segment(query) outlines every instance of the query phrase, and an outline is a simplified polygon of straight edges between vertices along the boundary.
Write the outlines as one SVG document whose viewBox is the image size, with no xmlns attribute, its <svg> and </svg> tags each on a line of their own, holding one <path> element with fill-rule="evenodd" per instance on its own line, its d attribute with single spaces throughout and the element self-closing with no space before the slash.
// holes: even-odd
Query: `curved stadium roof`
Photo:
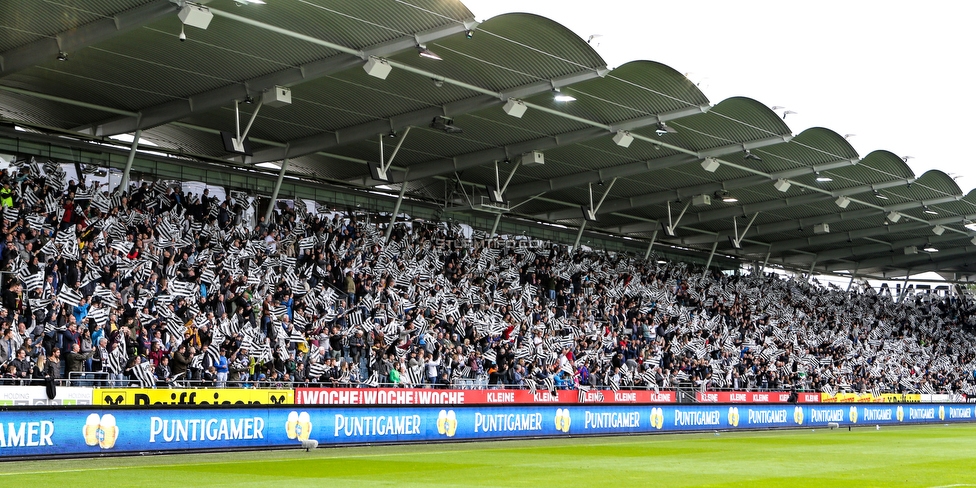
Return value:
<svg viewBox="0 0 976 488">
<path fill-rule="evenodd" d="M 964 226 L 976 217 L 976 194 L 965 194 L 947 174 L 933 170 L 917 177 L 899 156 L 883 150 L 860 156 L 843 137 L 828 128 L 812 128 L 795 135 L 778 115 L 761 102 L 743 96 L 712 102 L 680 72 L 654 61 L 633 61 L 611 71 L 585 41 L 549 18 L 517 13 L 501 15 L 478 25 L 463 3 L 447 0 L 415 0 L 411 2 L 318 0 L 238 7 L 234 0 L 203 1 L 215 16 L 207 29 L 186 27 L 187 42 L 178 42 L 180 2 L 168 0 L 91 0 L 83 8 L 32 0 L 9 0 L 0 6 L 0 115 L 21 125 L 103 136 L 141 131 L 143 139 L 201 157 L 229 159 L 217 132 L 234 129 L 235 101 L 256 98 L 275 84 L 292 88 L 292 104 L 276 108 L 240 105 L 244 123 L 257 111 L 249 134 L 255 149 L 250 164 L 288 160 L 287 173 L 348 185 L 398 191 L 405 184 L 408 196 L 474 212 L 499 211 L 477 205 L 486 185 L 505 185 L 510 215 L 572 227 L 584 225 L 582 208 L 605 198 L 588 230 L 735 256 L 749 262 L 769 261 L 795 269 L 885 277 L 936 271 L 949 278 L 969 275 L 976 266 L 973 232 Z M 379 162 L 382 142 L 386 159 L 401 144 L 392 163 L 394 184 L 370 180 L 366 162 Z M 394 68 L 384 80 L 368 75 L 362 66 L 371 56 L 386 60 Z M 448 116 L 464 133 L 447 133 L 429 126 L 435 117 Z M 522 153 L 543 151 L 544 165 L 519 165 Z M 519 119 L 502 108 L 511 99 L 523 102 L 527 110 Z M 628 148 L 615 143 L 613 139 L 620 131 L 634 138 Z M 441 57 L 440 61 L 417 56 L 420 44 Z M 556 88 L 577 100 L 563 104 L 552 97 Z M 690 204 L 698 194 L 712 196 L 711 205 Z M 674 236 L 664 235 L 670 213 Z M 59 50 L 68 53 L 66 62 L 57 61 Z"/>
</svg>

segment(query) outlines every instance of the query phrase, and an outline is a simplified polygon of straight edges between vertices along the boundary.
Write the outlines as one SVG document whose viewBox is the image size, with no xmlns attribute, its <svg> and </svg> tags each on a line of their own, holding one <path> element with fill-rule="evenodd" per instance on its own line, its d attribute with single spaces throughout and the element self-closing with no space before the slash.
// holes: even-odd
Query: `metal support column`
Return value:
<svg viewBox="0 0 976 488">
<path fill-rule="evenodd" d="M 910 270 L 908 270 L 900 293 L 898 299 L 898 303 L 902 303 L 902 302 L 904 298 L 907 294 L 907 286 L 910 276 Z"/>
<path fill-rule="evenodd" d="M 289 160 L 287 157 L 282 162 L 276 182 L 274 186 L 269 204 L 264 217 L 265 224 L 270 224 L 271 219 L 280 190 Z"/>
<path fill-rule="evenodd" d="M 767 265 L 771 255 L 771 252 L 767 252 L 767 253 L 764 260 L 762 265 L 759 271 L 759 275 L 762 275 Z"/>
<path fill-rule="evenodd" d="M 130 178 L 130 173 L 141 135 L 141 129 L 137 129 L 134 136 L 126 162 L 121 180 L 118 188 L 118 192 L 121 193 L 125 192 L 128 186 Z"/>
<path fill-rule="evenodd" d="M 652 238 L 650 242 L 646 252 L 645 253 L 644 258 L 645 262 L 649 257 L 655 242 L 657 235 L 658 231 L 656 230 L 652 233 Z"/>
<path fill-rule="evenodd" d="M 817 263 L 817 259 L 814 259 L 808 272 L 806 276 L 805 280 L 808 281 L 812 278 L 812 273 Z"/>
<path fill-rule="evenodd" d="M 584 219 L 580 226 L 573 246 L 573 250 L 575 251 L 579 248 L 579 244 L 581 239 L 582 234 L 586 226 L 587 221 L 585 220 Z"/>
<path fill-rule="evenodd" d="M 709 268 L 717 248 L 718 242 L 714 242 L 708 259 L 706 265 L 706 270 Z"/>
<path fill-rule="evenodd" d="M 853 283 L 853 282 L 856 278 L 856 274 L 858 270 L 858 266 L 856 266 L 852 274 L 846 291 L 849 292 Z"/>
<path fill-rule="evenodd" d="M 490 232 L 488 236 L 489 239 L 493 239 L 497 230 L 502 214 L 498 212 L 495 219 Z"/>
<path fill-rule="evenodd" d="M 396 221 L 408 183 L 405 178 L 401 185 L 401 189 L 398 195 L 390 222 L 386 230 L 384 243 L 388 244 L 391 238 L 394 225 Z"/>
</svg>

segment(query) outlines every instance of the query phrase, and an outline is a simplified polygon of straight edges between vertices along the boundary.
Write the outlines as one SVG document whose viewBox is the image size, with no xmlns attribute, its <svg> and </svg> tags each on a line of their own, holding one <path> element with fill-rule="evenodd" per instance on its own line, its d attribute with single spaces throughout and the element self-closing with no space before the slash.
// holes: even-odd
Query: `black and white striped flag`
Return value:
<svg viewBox="0 0 976 488">
<path fill-rule="evenodd" d="M 117 374 L 123 373 L 125 366 L 128 361 L 128 355 L 124 344 L 118 344 L 113 351 L 109 354 L 107 368 L 110 373 Z"/>
<path fill-rule="evenodd" d="M 64 305 L 73 307 L 78 305 L 84 296 L 78 291 L 72 289 L 68 287 L 63 287 L 60 292 L 57 296 L 57 300 L 63 303 Z"/>
<path fill-rule="evenodd" d="M 556 391 L 554 379 L 550 376 L 547 376 L 544 380 L 543 384 L 545 388 L 552 396 L 556 396 Z"/>
<path fill-rule="evenodd" d="M 315 362 L 309 364 L 309 379 L 313 379 L 317 381 L 325 372 L 327 368 L 325 364 Z"/>
<path fill-rule="evenodd" d="M 361 310 L 357 310 L 348 312 L 346 317 L 350 327 L 362 327 L 364 322 L 363 316 Z"/>
<path fill-rule="evenodd" d="M 53 213 L 57 211 L 60 205 L 56 196 L 50 191 L 45 198 L 45 209 L 47 213 Z"/>
<path fill-rule="evenodd" d="M 590 390 L 590 386 L 582 384 L 577 385 L 578 393 L 578 403 L 585 403 L 585 401 L 587 394 Z"/>
<path fill-rule="evenodd" d="M 132 370 L 134 375 L 142 388 L 154 388 L 156 380 L 152 370 L 152 363 L 148 361 L 135 366 Z"/>
</svg>

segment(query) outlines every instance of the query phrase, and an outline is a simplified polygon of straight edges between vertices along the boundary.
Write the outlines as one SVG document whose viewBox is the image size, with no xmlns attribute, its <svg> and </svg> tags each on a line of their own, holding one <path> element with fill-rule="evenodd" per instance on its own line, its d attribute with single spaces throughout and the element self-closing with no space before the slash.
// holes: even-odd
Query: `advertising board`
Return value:
<svg viewBox="0 0 976 488">
<path fill-rule="evenodd" d="M 347 407 L 304 405 L 181 408 L 177 406 L 134 408 L 9 409 L 0 411 L 0 458 L 63 455 L 99 455 L 117 453 L 212 449 L 220 450 L 299 446 L 302 440 L 315 439 L 322 445 L 463 440 L 486 440 L 504 438 L 695 431 L 825 427 L 834 422 L 843 425 L 890 425 L 902 423 L 933 423 L 972 422 L 976 416 L 976 405 L 960 404 L 657 405 L 622 404 L 600 405 L 539 405 L 507 406 L 405 406 Z"/>
<path fill-rule="evenodd" d="M 534 394 L 527 390 L 450 390 L 383 388 L 355 389 L 297 388 L 294 399 L 296 404 L 341 405 L 467 405 L 560 403 L 565 404 L 675 403 L 677 399 L 676 391 L 633 390 L 592 390 L 584 392 L 565 390 L 558 390 L 554 396 L 549 391 L 539 390 Z"/>
<path fill-rule="evenodd" d="M 93 394 L 93 403 L 97 405 L 256 405 L 294 404 L 294 390 L 254 389 L 227 388 L 221 389 L 147 389 L 133 388 L 105 389 L 95 388 Z"/>
<path fill-rule="evenodd" d="M 698 403 L 744 403 L 757 404 L 780 403 L 790 403 L 791 392 L 774 391 L 768 392 L 750 392 L 738 391 L 728 392 L 698 391 L 696 395 Z M 821 399 L 821 393 L 811 393 L 803 392 L 797 394 L 797 403 L 820 403 Z"/>
<path fill-rule="evenodd" d="M 0 406 L 47 405 L 91 405 L 93 398 L 93 389 L 81 387 L 57 387 L 55 391 L 55 398 L 49 400 L 46 388 L 42 386 L 0 386 Z"/>
</svg>

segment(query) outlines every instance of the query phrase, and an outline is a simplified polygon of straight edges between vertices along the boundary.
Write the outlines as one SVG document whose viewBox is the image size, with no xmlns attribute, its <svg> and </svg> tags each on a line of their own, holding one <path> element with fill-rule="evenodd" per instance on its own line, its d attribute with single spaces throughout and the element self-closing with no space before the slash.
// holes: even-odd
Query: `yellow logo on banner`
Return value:
<svg viewBox="0 0 976 488">
<path fill-rule="evenodd" d="M 653 428 L 660 430 L 663 426 L 664 422 L 664 418 L 663 409 L 659 407 L 655 407 L 651 409 L 650 416 L 650 423 Z"/>
<path fill-rule="evenodd" d="M 445 435 L 448 437 L 453 437 L 456 431 L 458 422 L 454 410 L 441 410 L 438 415 L 437 424 L 438 433 L 441 435 Z"/>
<path fill-rule="evenodd" d="M 736 407 L 730 407 L 728 413 L 728 421 L 731 426 L 736 427 L 738 426 L 740 418 L 738 408 Z"/>
<path fill-rule="evenodd" d="M 286 426 L 286 434 L 289 439 L 296 439 L 300 441 L 304 441 L 309 439 L 311 433 L 312 427 L 309 414 L 306 412 L 299 413 L 295 411 L 290 411 L 287 417 Z"/>
<path fill-rule="evenodd" d="M 137 388 L 107 389 L 101 389 L 95 388 L 93 395 L 93 405 L 210 405 L 253 404 L 271 405 L 278 404 L 294 404 L 294 390 L 250 389 L 141 389 Z"/>
<path fill-rule="evenodd" d="M 904 418 L 904 412 L 903 407 L 899 405 L 896 410 L 896 418 L 898 422 L 902 422 Z"/>
<path fill-rule="evenodd" d="M 556 412 L 554 420 L 555 422 L 555 426 L 557 430 L 565 433 L 569 432 L 571 423 L 570 413 L 569 409 L 565 409 L 559 408 Z"/>
<path fill-rule="evenodd" d="M 803 424 L 804 416 L 802 407 L 798 406 L 797 405 L 794 409 L 794 420 L 797 425 L 801 425 Z"/>
<path fill-rule="evenodd" d="M 852 424 L 853 423 L 857 423 L 858 417 L 858 413 L 857 408 L 856 406 L 852 406 L 850 407 L 849 418 Z"/>
<path fill-rule="evenodd" d="M 100 416 L 96 413 L 92 413 L 87 417 L 86 422 L 83 428 L 83 434 L 86 444 L 90 446 L 98 446 L 103 449 L 110 449 L 114 446 L 119 435 L 119 431 L 115 417 L 111 414 L 107 414 Z"/>
<path fill-rule="evenodd" d="M 943 421 L 945 418 L 945 407 L 940 405 L 939 408 L 939 417 L 940 421 Z"/>
</svg>

